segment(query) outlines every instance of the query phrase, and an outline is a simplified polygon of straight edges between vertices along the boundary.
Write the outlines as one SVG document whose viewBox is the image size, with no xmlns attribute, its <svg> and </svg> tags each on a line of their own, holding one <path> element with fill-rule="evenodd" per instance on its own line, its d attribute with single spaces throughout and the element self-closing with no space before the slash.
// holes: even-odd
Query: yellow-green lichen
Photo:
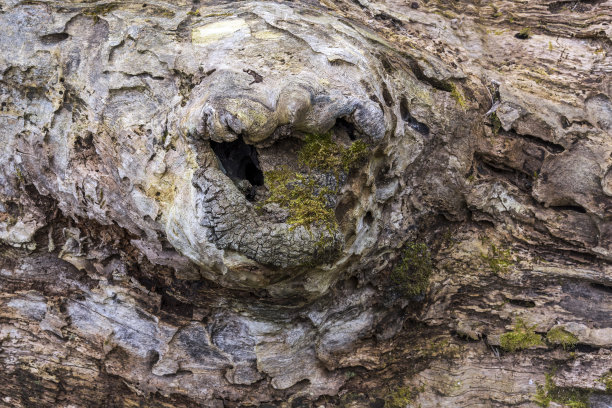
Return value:
<svg viewBox="0 0 612 408">
<path fill-rule="evenodd" d="M 451 95 L 461 107 L 461 108 L 466 109 L 467 105 L 464 95 L 462 93 L 455 84 L 451 84 Z"/>
<path fill-rule="evenodd" d="M 497 18 L 502 16 L 503 15 L 502 12 L 500 12 L 497 6 L 493 5 L 491 5 L 493 12 L 492 17 Z"/>
<path fill-rule="evenodd" d="M 528 27 L 526 27 L 522 29 L 515 35 L 516 38 L 521 39 L 527 39 L 531 37 L 531 29 Z"/>
<path fill-rule="evenodd" d="M 612 394 L 612 370 L 611 370 L 598 379 L 597 382 L 599 382 L 605 386 L 605 392 L 608 394 Z"/>
<path fill-rule="evenodd" d="M 497 274 L 503 274 L 507 272 L 509 267 L 513 265 L 514 259 L 510 250 L 511 249 L 504 249 L 493 244 L 492 243 L 489 249 L 488 254 L 481 254 L 481 258 L 485 261 L 493 272 Z"/>
<path fill-rule="evenodd" d="M 538 406 L 545 408 L 549 407 L 550 403 L 553 402 L 557 403 L 569 408 L 589 408 L 589 393 L 588 391 L 576 388 L 564 388 L 556 386 L 553 381 L 553 374 L 547 374 L 545 384 L 543 385 L 537 385 L 537 390 L 533 400 Z"/>
<path fill-rule="evenodd" d="M 337 176 L 342 172 L 347 173 L 365 158 L 368 150 L 366 144 L 360 140 L 354 142 L 348 147 L 344 147 L 333 141 L 330 133 L 321 135 L 308 135 L 303 146 L 298 153 L 298 159 L 300 164 L 305 167 L 308 174 L 292 171 L 285 167 L 278 168 L 264 173 L 265 183 L 269 192 L 268 197 L 261 205 L 273 203 L 290 211 L 287 221 L 293 228 L 303 226 L 310 230 L 311 226 L 325 227 L 330 233 L 338 228 L 335 218 L 334 210 L 330 203 L 329 197 L 337 193 L 332 188 L 320 185 L 316 178 L 312 175 L 312 171 L 325 172 L 332 172 Z"/>
<path fill-rule="evenodd" d="M 450 20 L 457 18 L 457 15 L 452 12 L 453 11 L 447 10 L 435 10 L 434 13 L 443 17 Z"/>
<path fill-rule="evenodd" d="M 331 171 L 337 173 L 340 171 L 349 172 L 354 165 L 366 157 L 367 153 L 367 146 L 363 141 L 359 140 L 352 143 L 350 147 L 346 148 L 333 141 L 330 133 L 317 135 L 313 134 L 306 136 L 305 143 L 298 154 L 299 162 L 309 168 L 326 172 Z"/>
<path fill-rule="evenodd" d="M 561 345 L 565 349 L 572 348 L 578 343 L 578 338 L 573 334 L 565 330 L 562 326 L 552 328 L 547 334 L 546 337 L 550 344 Z"/>
<path fill-rule="evenodd" d="M 367 157 L 368 153 L 368 148 L 366 144 L 362 140 L 358 140 L 353 142 L 350 147 L 343 151 L 342 156 L 342 169 L 347 173 L 357 164 L 363 161 Z"/>
<path fill-rule="evenodd" d="M 408 386 L 404 387 L 398 387 L 388 395 L 385 399 L 385 403 L 384 408 L 405 408 L 409 404 L 413 402 L 417 394 L 418 396 L 418 390 L 412 388 Z"/>
<path fill-rule="evenodd" d="M 293 172 L 286 168 L 282 168 L 264 173 L 265 182 L 270 194 L 263 204 L 274 203 L 289 210 L 289 217 L 286 222 L 293 227 L 303 226 L 308 229 L 312 226 L 323 226 L 332 231 L 337 228 L 334 211 L 327 203 L 326 195 L 334 194 L 329 188 L 319 186 L 315 180 L 297 172 Z"/>
<path fill-rule="evenodd" d="M 109 13 L 113 11 L 119 7 L 119 3 L 106 3 L 102 4 L 96 5 L 94 7 L 88 8 L 83 11 L 84 15 L 96 18 L 100 16 L 100 15 L 104 15 Z"/>
<path fill-rule="evenodd" d="M 502 124 L 499 118 L 495 112 L 494 111 L 491 115 L 491 120 L 493 131 L 493 135 L 496 136 L 497 136 L 499 132 L 502 127 Z"/>
<path fill-rule="evenodd" d="M 500 344 L 502 349 L 506 351 L 513 352 L 529 348 L 534 346 L 543 345 L 542 337 L 535 332 L 536 325 L 530 326 L 522 319 L 518 319 L 515 324 L 512 331 L 503 334 L 500 338 Z"/>
<path fill-rule="evenodd" d="M 427 289 L 433 266 L 430 253 L 426 244 L 413 242 L 407 244 L 403 251 L 402 258 L 399 263 L 393 270 L 391 274 L 391 280 L 401 291 L 404 296 L 409 297 L 420 295 Z"/>
<path fill-rule="evenodd" d="M 15 167 L 15 172 L 17 179 L 19 185 L 25 184 L 25 179 L 19 167 Z"/>
</svg>

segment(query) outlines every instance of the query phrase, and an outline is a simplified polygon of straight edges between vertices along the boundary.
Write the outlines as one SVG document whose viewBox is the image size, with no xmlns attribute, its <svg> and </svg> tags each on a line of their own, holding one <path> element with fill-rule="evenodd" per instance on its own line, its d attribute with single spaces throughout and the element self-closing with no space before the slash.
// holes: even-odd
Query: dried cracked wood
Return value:
<svg viewBox="0 0 612 408">
<path fill-rule="evenodd" d="M 2 2 L 0 52 L 0 318 L 0 407 L 149 406 L 156 407 L 231 406 L 498 406 L 612 406 L 612 166 L 611 43 L 612 1 L 356 1 L 151 3 L 57 2 Z"/>
</svg>

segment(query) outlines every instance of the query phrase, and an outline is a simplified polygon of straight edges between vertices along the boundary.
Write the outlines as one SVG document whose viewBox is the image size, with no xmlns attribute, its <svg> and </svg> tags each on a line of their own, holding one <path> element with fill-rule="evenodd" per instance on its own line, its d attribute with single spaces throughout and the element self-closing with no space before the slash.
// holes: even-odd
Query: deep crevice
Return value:
<svg viewBox="0 0 612 408">
<path fill-rule="evenodd" d="M 45 45 L 52 45 L 68 39 L 71 36 L 68 34 L 63 32 L 61 33 L 55 33 L 44 35 L 40 37 L 41 42 Z"/>
<path fill-rule="evenodd" d="M 607 292 L 611 294 L 612 294 L 612 286 L 603 284 L 601 283 L 593 282 L 589 284 L 594 288 Z"/>
<path fill-rule="evenodd" d="M 533 186 L 533 181 L 531 176 L 519 170 L 507 167 L 500 163 L 497 163 L 491 160 L 485 155 L 477 152 L 474 156 L 475 166 L 478 175 L 488 177 L 486 176 L 493 177 L 502 178 L 514 185 L 523 191 L 531 194 Z"/>
<path fill-rule="evenodd" d="M 453 84 L 447 81 L 443 81 L 435 78 L 426 76 L 423 72 L 416 59 L 412 56 L 408 54 L 403 54 L 407 59 L 410 68 L 413 73 L 417 79 L 423 82 L 427 83 L 436 89 L 447 92 L 453 92 Z"/>
<path fill-rule="evenodd" d="M 191 319 L 193 316 L 193 306 L 194 305 L 182 302 L 170 295 L 166 291 L 162 295 L 161 301 L 160 310 L 173 314 L 189 318 Z"/>
<path fill-rule="evenodd" d="M 601 349 L 598 347 L 593 345 L 583 344 L 579 344 L 575 346 L 575 351 L 582 353 L 596 353 Z"/>
<path fill-rule="evenodd" d="M 400 113 L 403 120 L 412 128 L 418 132 L 423 135 L 428 136 L 430 131 L 429 127 L 425 124 L 417 120 L 411 115 L 408 107 L 408 103 L 405 97 L 402 97 L 400 104 Z"/>
<path fill-rule="evenodd" d="M 223 172 L 236 182 L 247 180 L 251 186 L 244 191 L 245 195 L 248 199 L 253 199 L 255 194 L 254 189 L 255 186 L 262 186 L 264 183 L 264 176 L 259 164 L 257 151 L 255 147 L 244 142 L 240 135 L 238 138 L 231 142 L 218 142 L 210 141 L 210 145 L 213 151 L 219 160 Z"/>
<path fill-rule="evenodd" d="M 345 132 L 348 136 L 351 141 L 354 141 L 358 139 L 358 138 L 355 133 L 355 125 L 347 120 L 343 118 L 337 118 L 334 126 L 334 130 L 337 131 Z"/>
<path fill-rule="evenodd" d="M 508 131 L 500 130 L 499 134 L 502 136 L 509 136 L 524 139 L 544 148 L 550 152 L 550 153 L 557 154 L 564 152 L 566 149 L 565 147 L 559 144 L 542 139 L 536 136 L 531 135 L 527 134 L 520 134 L 512 130 Z"/>
<path fill-rule="evenodd" d="M 379 13 L 374 16 L 376 20 L 390 22 L 394 27 L 398 28 L 402 28 L 404 25 L 403 21 L 385 12 L 380 12 L 382 13 Z"/>
<path fill-rule="evenodd" d="M 536 306 L 535 302 L 528 300 L 521 299 L 511 298 L 506 297 L 507 302 L 512 305 L 522 307 L 528 308 L 532 308 Z"/>
<path fill-rule="evenodd" d="M 179 369 L 174 373 L 164 374 L 163 377 L 166 378 L 174 378 L 186 375 L 193 375 L 193 372 L 190 370 L 183 369 Z"/>
<path fill-rule="evenodd" d="M 390 92 L 388 89 L 388 88 L 384 82 L 383 81 L 382 88 L 382 95 L 386 105 L 389 107 L 393 106 L 394 102 Z"/>
<path fill-rule="evenodd" d="M 584 207 L 577 205 L 558 205 L 556 206 L 549 206 L 550 209 L 565 211 L 572 211 L 585 214 L 587 211 Z"/>
<path fill-rule="evenodd" d="M 367 211 L 363 218 L 363 224 L 368 227 L 370 227 L 372 224 L 374 220 L 373 216 L 371 211 Z"/>
</svg>

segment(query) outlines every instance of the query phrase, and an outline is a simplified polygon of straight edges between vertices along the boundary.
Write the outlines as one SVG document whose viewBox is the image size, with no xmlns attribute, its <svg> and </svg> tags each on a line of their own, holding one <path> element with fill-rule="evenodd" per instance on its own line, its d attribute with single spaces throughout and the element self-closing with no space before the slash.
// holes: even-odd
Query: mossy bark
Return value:
<svg viewBox="0 0 612 408">
<path fill-rule="evenodd" d="M 0 8 L 0 269 L 0 406 L 302 407 L 311 406 L 533 407 L 551 404 L 610 406 L 612 247 L 612 191 L 610 2 L 492 1 L 325 1 L 168 3 L 4 2 Z M 237 172 L 225 170 L 216 145 L 239 143 L 246 153 L 236 159 Z M 265 174 L 264 187 L 258 175 L 245 180 L 247 164 Z"/>
</svg>

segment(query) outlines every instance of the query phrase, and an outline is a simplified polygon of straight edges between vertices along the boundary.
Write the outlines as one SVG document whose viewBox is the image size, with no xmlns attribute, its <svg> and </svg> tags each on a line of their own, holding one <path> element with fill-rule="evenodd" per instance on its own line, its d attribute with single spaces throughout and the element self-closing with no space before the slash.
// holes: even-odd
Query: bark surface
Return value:
<svg viewBox="0 0 612 408">
<path fill-rule="evenodd" d="M 612 406 L 612 44 L 612 1 L 327 1 L 265 2 L 247 1 L 156 2 L 4 1 L 0 1 L 0 372 L 0 407 L 302 407 L 461 407 Z"/>
</svg>

